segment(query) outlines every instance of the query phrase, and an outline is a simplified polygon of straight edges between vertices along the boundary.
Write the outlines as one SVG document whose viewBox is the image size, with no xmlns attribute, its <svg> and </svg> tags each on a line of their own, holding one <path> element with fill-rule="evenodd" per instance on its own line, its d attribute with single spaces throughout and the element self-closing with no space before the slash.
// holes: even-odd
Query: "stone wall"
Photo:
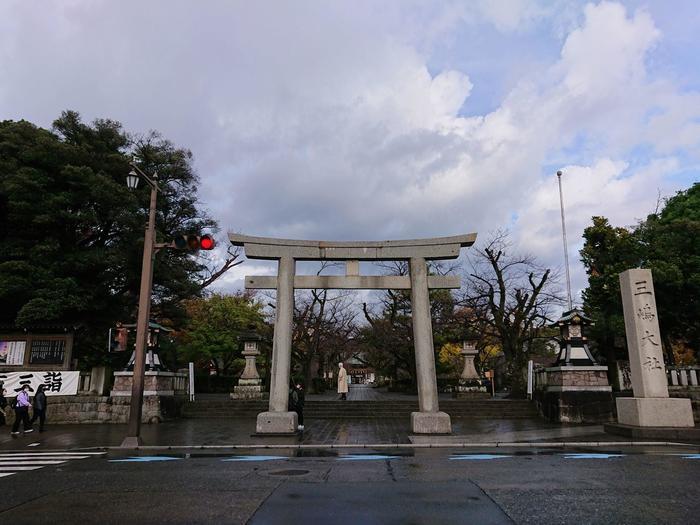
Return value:
<svg viewBox="0 0 700 525">
<path fill-rule="evenodd" d="M 696 426 L 700 426 L 700 387 L 695 386 L 669 386 L 669 396 L 673 398 L 687 398 L 691 399 L 694 419 Z"/>
<path fill-rule="evenodd" d="M 597 424 L 615 421 L 614 405 L 612 393 L 603 391 L 555 391 L 535 390 L 533 398 L 541 415 L 546 419 L 553 422 L 570 423 L 593 423 Z"/>
<path fill-rule="evenodd" d="M 47 419 L 47 424 L 78 423 L 82 424 L 105 423 L 126 423 L 128 419 L 130 406 L 130 396 L 119 396 L 115 397 L 84 395 L 76 396 L 48 396 Z M 142 423 L 157 423 L 169 419 L 179 417 L 187 396 L 144 396 Z M 6 411 L 8 425 L 14 421 L 14 411 L 8 407 Z"/>
</svg>

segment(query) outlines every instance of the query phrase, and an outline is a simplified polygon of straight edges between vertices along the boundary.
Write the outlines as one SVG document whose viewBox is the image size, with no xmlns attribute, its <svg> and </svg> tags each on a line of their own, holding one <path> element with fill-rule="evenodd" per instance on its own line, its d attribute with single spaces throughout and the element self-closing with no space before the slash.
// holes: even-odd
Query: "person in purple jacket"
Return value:
<svg viewBox="0 0 700 525">
<path fill-rule="evenodd" d="M 29 417 L 29 408 L 31 405 L 28 392 L 30 386 L 24 385 L 18 394 L 16 399 L 15 412 L 15 420 L 13 425 L 11 435 L 19 435 L 19 430 L 20 420 L 23 422 L 24 433 L 28 433 L 33 432 Z"/>
</svg>

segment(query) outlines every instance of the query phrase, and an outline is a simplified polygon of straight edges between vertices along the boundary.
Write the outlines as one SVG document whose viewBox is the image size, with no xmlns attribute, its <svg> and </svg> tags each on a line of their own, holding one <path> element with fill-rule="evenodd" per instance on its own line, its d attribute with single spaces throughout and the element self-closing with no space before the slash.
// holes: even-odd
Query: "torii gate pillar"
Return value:
<svg viewBox="0 0 700 525">
<path fill-rule="evenodd" d="M 270 387 L 269 410 L 258 415 L 256 433 L 278 435 L 295 433 L 297 426 L 297 414 L 288 410 L 288 389 L 291 366 L 291 354 L 294 289 L 411 289 L 411 296 L 419 407 L 419 411 L 411 413 L 411 429 L 416 434 L 451 434 L 450 415 L 439 411 L 429 295 L 429 288 L 460 288 L 459 276 L 428 276 L 427 271 L 427 260 L 458 258 L 462 247 L 470 246 L 476 241 L 476 234 L 449 237 L 399 241 L 339 242 L 275 239 L 229 234 L 232 245 L 243 246 L 248 259 L 279 260 L 278 277 L 263 276 L 245 277 L 246 289 L 277 289 L 277 301 Z M 296 260 L 338 260 L 346 262 L 346 276 L 295 276 Z M 372 261 L 404 260 L 409 262 L 410 276 L 359 276 L 358 265 L 359 260 Z"/>
</svg>

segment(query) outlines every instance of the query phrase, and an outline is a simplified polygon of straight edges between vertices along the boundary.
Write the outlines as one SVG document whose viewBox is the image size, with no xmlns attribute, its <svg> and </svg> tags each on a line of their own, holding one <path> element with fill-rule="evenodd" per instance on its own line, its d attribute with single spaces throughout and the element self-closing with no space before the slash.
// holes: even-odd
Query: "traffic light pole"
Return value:
<svg viewBox="0 0 700 525">
<path fill-rule="evenodd" d="M 144 389 L 145 367 L 145 356 L 149 327 L 153 270 L 153 265 L 156 248 L 155 237 L 156 204 L 158 187 L 155 181 L 146 176 L 140 169 L 134 167 L 144 179 L 148 182 L 151 187 L 149 214 L 149 222 L 145 233 L 143 258 L 140 289 L 133 377 L 130 407 L 127 435 L 120 446 L 127 448 L 133 448 L 142 444 L 140 434 Z"/>
</svg>

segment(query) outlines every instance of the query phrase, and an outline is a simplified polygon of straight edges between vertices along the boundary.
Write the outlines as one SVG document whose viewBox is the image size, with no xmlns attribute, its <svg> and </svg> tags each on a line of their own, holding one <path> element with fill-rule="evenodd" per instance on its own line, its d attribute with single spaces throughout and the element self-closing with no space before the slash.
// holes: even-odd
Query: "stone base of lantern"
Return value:
<svg viewBox="0 0 700 525">
<path fill-rule="evenodd" d="M 592 365 L 594 366 L 557 366 L 544 369 L 547 374 L 547 390 L 552 391 L 574 391 L 578 390 L 597 391 L 612 391 L 608 381 L 607 373 L 608 367 L 606 366 Z"/>
<path fill-rule="evenodd" d="M 267 393 L 263 391 L 263 387 L 259 385 L 257 386 L 251 386 L 239 385 L 234 387 L 234 391 L 230 395 L 231 399 L 238 400 L 258 400 L 267 399 L 268 395 Z"/>
<path fill-rule="evenodd" d="M 550 421 L 564 423 L 604 423 L 614 421 L 615 408 L 612 390 L 607 378 L 607 366 L 594 366 L 558 366 L 545 369 L 546 384 L 542 385 L 533 394 L 533 398 L 541 414 Z"/>
<path fill-rule="evenodd" d="M 240 400 L 252 400 L 267 399 L 268 395 L 267 393 L 263 391 L 263 387 L 260 379 L 240 379 L 238 385 L 234 386 L 234 390 L 230 395 L 231 399 Z"/>
<path fill-rule="evenodd" d="M 461 379 L 453 392 L 453 397 L 460 399 L 467 399 L 490 398 L 491 396 L 486 385 L 483 385 L 481 380 L 477 379 L 471 379 L 467 380 Z"/>
<path fill-rule="evenodd" d="M 486 399 L 491 398 L 491 394 L 487 391 L 486 387 L 457 387 L 453 393 L 453 397 L 459 399 Z"/>
<path fill-rule="evenodd" d="M 156 423 L 181 416 L 187 397 L 187 374 L 162 371 L 146 371 L 144 375 L 144 392 L 142 414 L 142 423 Z M 120 423 L 128 421 L 133 381 L 133 372 L 123 371 L 116 371 L 114 375 L 114 385 L 109 398 L 97 398 L 108 400 L 106 404 L 98 407 L 97 422 L 115 422 Z M 79 414 L 78 422 L 83 422 L 83 415 L 91 422 L 88 415 L 90 403 L 83 402 L 82 409 Z"/>
</svg>

